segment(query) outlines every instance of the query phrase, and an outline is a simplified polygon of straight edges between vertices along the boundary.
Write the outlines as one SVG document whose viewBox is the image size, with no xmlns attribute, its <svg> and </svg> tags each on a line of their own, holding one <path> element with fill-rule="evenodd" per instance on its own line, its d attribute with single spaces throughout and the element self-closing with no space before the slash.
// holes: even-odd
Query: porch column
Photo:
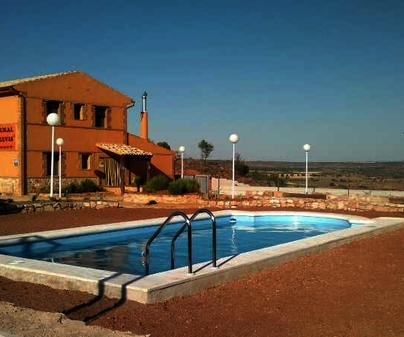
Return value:
<svg viewBox="0 0 404 337">
<path fill-rule="evenodd" d="M 147 182 L 150 178 L 151 162 L 151 159 L 148 159 L 147 162 Z"/>
<path fill-rule="evenodd" d="M 125 167 L 126 159 L 124 155 L 123 154 L 120 158 L 120 168 L 121 186 L 121 195 L 124 195 L 125 191 L 125 182 L 126 178 L 125 171 Z"/>
</svg>

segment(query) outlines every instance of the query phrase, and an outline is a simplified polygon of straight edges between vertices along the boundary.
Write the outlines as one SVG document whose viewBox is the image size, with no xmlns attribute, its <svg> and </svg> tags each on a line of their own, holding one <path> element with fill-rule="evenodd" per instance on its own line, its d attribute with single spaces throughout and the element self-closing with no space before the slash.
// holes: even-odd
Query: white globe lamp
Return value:
<svg viewBox="0 0 404 337">
<path fill-rule="evenodd" d="M 232 144 L 232 199 L 234 199 L 235 193 L 235 144 L 238 142 L 239 138 L 237 134 L 232 134 L 229 136 L 229 140 Z"/>
<path fill-rule="evenodd" d="M 310 144 L 305 144 L 304 143 L 303 148 L 306 154 L 306 159 L 305 176 L 305 194 L 308 194 L 308 152 L 309 152 L 311 148 Z"/>
<path fill-rule="evenodd" d="M 184 175 L 183 159 L 184 157 L 185 148 L 184 146 L 180 146 L 179 149 L 179 151 L 181 155 L 181 179 L 183 179 Z"/>
<path fill-rule="evenodd" d="M 51 149 L 51 167 L 50 186 L 50 197 L 53 197 L 53 186 L 54 156 L 54 136 L 55 138 L 54 126 L 58 125 L 60 120 L 59 115 L 56 113 L 51 113 L 47 116 L 46 120 L 47 122 L 51 127 L 52 131 L 51 144 L 52 144 Z"/>
</svg>

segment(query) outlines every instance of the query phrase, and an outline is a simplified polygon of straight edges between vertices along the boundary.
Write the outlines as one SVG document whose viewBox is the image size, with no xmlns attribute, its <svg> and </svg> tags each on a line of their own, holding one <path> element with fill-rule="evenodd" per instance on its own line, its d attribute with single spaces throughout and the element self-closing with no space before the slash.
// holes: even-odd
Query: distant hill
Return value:
<svg viewBox="0 0 404 337">
<path fill-rule="evenodd" d="M 318 187 L 327 187 L 344 188 L 349 185 L 352 189 L 356 185 L 364 187 L 397 190 L 404 190 L 404 161 L 397 162 L 309 162 L 309 170 Z M 231 160 L 207 160 L 206 163 L 200 159 L 194 159 L 188 158 L 184 160 L 184 166 L 185 174 L 187 174 L 187 170 L 193 175 L 197 173 L 207 175 L 211 177 L 230 179 L 232 178 L 232 164 Z M 263 161 L 245 161 L 244 163 L 249 166 L 250 172 L 258 171 L 265 175 L 272 173 L 278 173 L 282 175 L 292 175 L 296 173 L 301 173 L 305 171 L 305 162 Z M 254 185 L 258 182 L 251 180 L 252 174 L 250 174 L 246 177 L 240 177 L 236 175 L 236 179 L 240 182 Z M 180 160 L 176 161 L 176 173 L 180 172 Z M 290 180 L 290 185 L 296 181 Z"/>
</svg>

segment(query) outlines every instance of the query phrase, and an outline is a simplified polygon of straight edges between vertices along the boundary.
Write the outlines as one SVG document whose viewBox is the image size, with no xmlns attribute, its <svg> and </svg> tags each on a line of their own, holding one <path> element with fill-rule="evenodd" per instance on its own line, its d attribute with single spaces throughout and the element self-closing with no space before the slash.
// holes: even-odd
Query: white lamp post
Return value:
<svg viewBox="0 0 404 337">
<path fill-rule="evenodd" d="M 63 138 L 58 138 L 56 141 L 56 143 L 59 147 L 59 159 L 58 164 L 59 182 L 59 199 L 61 199 L 62 181 L 62 153 L 61 148 L 64 143 L 64 142 Z"/>
<path fill-rule="evenodd" d="M 229 137 L 229 139 L 233 146 L 232 147 L 232 199 L 234 199 L 235 191 L 235 145 L 238 141 L 238 139 L 239 139 L 237 134 L 231 134 Z"/>
<path fill-rule="evenodd" d="M 180 154 L 181 152 L 181 179 L 183 179 L 184 175 L 183 159 L 184 157 L 185 148 L 184 146 L 180 146 L 179 149 Z"/>
<path fill-rule="evenodd" d="M 54 160 L 54 142 L 55 144 L 54 137 L 54 126 L 58 124 L 59 124 L 59 115 L 56 113 L 50 113 L 47 117 L 46 119 L 48 124 L 52 127 L 52 137 L 51 144 L 52 144 L 51 151 L 51 168 L 50 187 L 50 197 L 53 197 L 53 188 Z"/>
<path fill-rule="evenodd" d="M 308 152 L 309 152 L 311 147 L 310 144 L 305 144 L 304 143 L 303 148 L 306 154 L 306 159 L 305 176 L 305 194 L 308 194 Z"/>
</svg>

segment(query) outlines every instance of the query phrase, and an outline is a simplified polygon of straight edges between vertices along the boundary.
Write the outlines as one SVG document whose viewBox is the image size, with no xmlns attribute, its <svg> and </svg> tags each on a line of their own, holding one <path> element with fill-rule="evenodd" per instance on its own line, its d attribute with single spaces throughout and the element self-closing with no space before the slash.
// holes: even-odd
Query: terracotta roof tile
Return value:
<svg viewBox="0 0 404 337">
<path fill-rule="evenodd" d="M 7 87 L 11 86 L 25 82 L 35 81 L 58 76 L 64 75 L 77 72 L 78 71 L 68 71 L 70 72 L 65 72 L 50 74 L 37 76 L 25 78 L 11 80 L 5 81 L 0 82 L 0 87 Z"/>
<path fill-rule="evenodd" d="M 153 153 L 145 151 L 129 145 L 121 144 L 101 143 L 97 143 L 96 146 L 101 149 L 104 150 L 115 153 L 119 155 L 129 155 L 148 156 L 153 156 Z"/>
</svg>

